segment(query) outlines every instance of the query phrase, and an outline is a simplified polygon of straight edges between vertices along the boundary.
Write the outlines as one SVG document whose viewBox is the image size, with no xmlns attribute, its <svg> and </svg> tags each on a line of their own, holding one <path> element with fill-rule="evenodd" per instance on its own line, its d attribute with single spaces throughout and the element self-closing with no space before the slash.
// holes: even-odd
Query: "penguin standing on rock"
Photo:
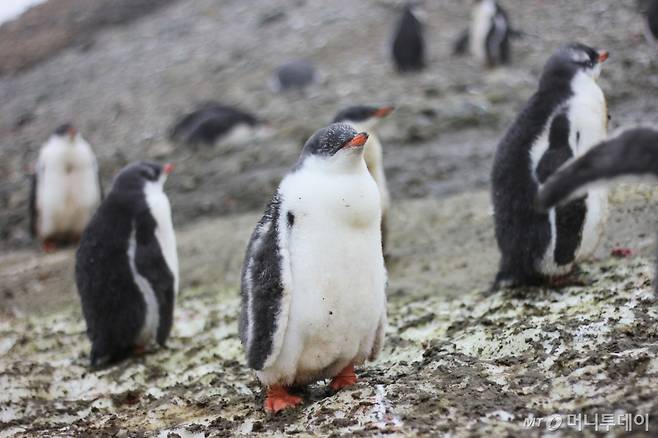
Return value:
<svg viewBox="0 0 658 438">
<path fill-rule="evenodd" d="M 367 167 L 378 186 L 381 198 L 382 218 L 381 226 L 382 230 L 382 244 L 385 254 L 386 252 L 388 213 L 390 206 L 390 195 L 387 186 L 384 169 L 383 156 L 383 150 L 380 142 L 373 130 L 381 119 L 388 116 L 395 108 L 391 106 L 378 107 L 368 106 L 351 106 L 337 113 L 333 121 L 334 123 L 341 122 L 347 123 L 359 132 L 365 131 L 369 133 L 369 137 L 365 147 L 364 157 Z"/>
<path fill-rule="evenodd" d="M 419 7 L 417 2 L 408 2 L 405 6 L 394 34 L 392 50 L 392 56 L 398 72 L 410 72 L 422 70 L 425 66 L 425 45 L 423 31 L 423 26 L 419 18 Z"/>
<path fill-rule="evenodd" d="M 597 82 L 602 64 L 608 57 L 608 53 L 580 44 L 570 44 L 559 49 L 549 60 L 544 68 L 537 91 L 531 98 L 497 147 L 492 174 L 492 198 L 494 209 L 496 238 L 502 257 L 494 288 L 524 285 L 537 285 L 549 280 L 557 284 L 572 271 L 575 263 L 591 254 L 599 242 L 607 217 L 607 192 L 601 188 L 590 188 L 584 196 L 547 212 L 537 212 L 533 207 L 538 188 L 552 174 L 569 159 L 583 155 L 593 146 L 606 138 L 608 115 L 605 97 Z"/>
<path fill-rule="evenodd" d="M 55 250 L 60 245 L 77 241 L 102 198 L 102 191 L 96 158 L 90 146 L 75 128 L 70 124 L 64 124 L 57 128 L 48 141 L 42 146 L 31 182 L 30 204 L 30 228 L 32 235 L 41 241 L 45 251 Z"/>
<path fill-rule="evenodd" d="M 626 131 L 616 137 L 599 144 L 582 156 L 563 167 L 549 178 L 539 191 L 537 199 L 537 206 L 545 211 L 557 205 L 562 205 L 570 199 L 577 197 L 583 188 L 594 183 L 628 175 L 647 175 L 658 177 L 658 131 L 646 128 L 634 128 Z M 658 295 L 658 281 L 655 281 L 655 288 Z"/>
<path fill-rule="evenodd" d="M 504 65 L 510 63 L 510 38 L 514 35 L 518 35 L 518 32 L 512 30 L 506 11 L 494 0 L 475 0 L 471 15 L 471 24 L 469 29 L 465 31 L 455 45 L 454 54 L 462 54 L 469 50 L 471 54 L 480 64 L 490 68 L 500 65 Z"/>
<path fill-rule="evenodd" d="M 164 182 L 174 167 L 170 164 L 162 165 L 148 162 L 138 162 L 127 166 L 116 176 L 111 190 L 84 231 L 76 257 L 75 277 L 87 326 L 87 333 L 92 344 L 90 357 L 92 368 L 120 360 L 136 352 L 141 352 L 154 341 L 164 346 L 172 326 L 175 297 L 178 291 L 178 257 L 169 201 L 163 190 Z"/>
<path fill-rule="evenodd" d="M 193 145 L 203 144 L 212 146 L 221 140 L 229 142 L 240 142 L 257 137 L 262 133 L 258 131 L 264 125 L 263 121 L 251 114 L 234 107 L 211 101 L 203 104 L 196 110 L 184 116 L 175 124 L 170 133 L 170 139 L 175 142 Z"/>
<path fill-rule="evenodd" d="M 359 133 L 347 124 L 333 124 L 318 131 L 307 141 L 297 164 L 283 180 L 251 237 L 242 270 L 240 336 L 246 351 L 247 362 L 267 390 L 264 408 L 271 413 L 302 403 L 301 398 L 288 393 L 287 388 L 329 378 L 334 391 L 357 382 L 353 366 L 376 358 L 382 347 L 386 323 L 386 274 L 382 252 L 380 226 L 381 212 L 379 191 L 362 158 L 369 134 Z"/>
</svg>

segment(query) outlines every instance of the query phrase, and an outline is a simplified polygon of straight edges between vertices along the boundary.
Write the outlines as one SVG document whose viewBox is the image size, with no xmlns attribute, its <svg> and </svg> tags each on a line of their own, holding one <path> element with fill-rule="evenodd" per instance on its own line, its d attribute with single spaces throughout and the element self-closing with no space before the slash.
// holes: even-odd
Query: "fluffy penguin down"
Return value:
<svg viewBox="0 0 658 438">
<path fill-rule="evenodd" d="M 380 210 L 379 192 L 362 159 L 358 171 L 337 175 L 326 170 L 326 164 L 314 157 L 308 157 L 301 168 L 288 175 L 281 184 L 278 194 L 281 201 L 277 224 L 283 291 L 270 353 L 262 368 L 255 373 L 263 385 L 281 384 L 285 385 L 310 383 L 320 379 L 332 377 L 349 364 L 361 364 L 367 359 L 374 359 L 381 350 L 386 322 L 385 269 L 382 257 L 373 257 L 381 251 Z M 254 315 L 250 313 L 246 344 L 248 349 L 257 341 L 254 337 Z M 294 229 L 290 230 L 288 212 L 294 215 Z M 253 298 L 249 297 L 248 312 L 253 312 Z M 254 279 L 247 264 L 247 280 Z M 272 225 L 264 224 L 260 236 Z"/>
</svg>

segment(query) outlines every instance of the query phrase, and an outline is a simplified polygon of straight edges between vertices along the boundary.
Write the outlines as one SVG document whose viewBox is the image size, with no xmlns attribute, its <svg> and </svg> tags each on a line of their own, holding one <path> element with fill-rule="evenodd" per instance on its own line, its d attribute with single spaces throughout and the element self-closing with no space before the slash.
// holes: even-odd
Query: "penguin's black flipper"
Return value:
<svg viewBox="0 0 658 438">
<path fill-rule="evenodd" d="M 537 198 L 537 207 L 546 210 L 566 199 L 580 188 L 588 184 L 601 180 L 609 179 L 625 175 L 658 175 L 658 131 L 644 128 L 635 128 L 627 131 L 615 138 L 603 142 L 588 151 L 585 155 L 570 163 L 551 176 L 540 189 Z"/>
<path fill-rule="evenodd" d="M 261 370 L 272 360 L 278 356 L 286 329 L 291 295 L 289 256 L 287 245 L 288 237 L 294 225 L 295 218 L 292 212 L 282 212 L 280 196 L 278 192 L 267 207 L 264 215 L 257 225 L 250 239 L 242 271 L 241 292 L 241 314 L 239 327 L 240 337 L 246 351 L 248 365 L 255 370 Z"/>
<path fill-rule="evenodd" d="M 135 261 L 135 266 L 137 270 L 150 284 L 155 294 L 159 308 L 159 322 L 156 340 L 161 345 L 165 344 L 171 330 L 173 319 L 173 311 L 175 298 L 174 285 L 174 276 L 168 266 L 157 238 L 155 234 L 156 222 L 147 210 L 136 217 L 136 229 L 135 238 L 136 242 Z"/>
<path fill-rule="evenodd" d="M 29 222 L 30 234 L 34 239 L 37 235 L 37 217 L 38 213 L 36 205 L 37 189 L 38 178 L 36 171 L 30 176 L 30 183 L 31 185 L 30 189 L 29 204 Z"/>
<path fill-rule="evenodd" d="M 453 56 L 460 56 L 465 55 L 468 49 L 470 38 L 470 34 L 469 29 L 465 29 L 465 30 L 461 32 L 459 36 L 453 45 L 453 53 L 452 51 Z"/>
</svg>

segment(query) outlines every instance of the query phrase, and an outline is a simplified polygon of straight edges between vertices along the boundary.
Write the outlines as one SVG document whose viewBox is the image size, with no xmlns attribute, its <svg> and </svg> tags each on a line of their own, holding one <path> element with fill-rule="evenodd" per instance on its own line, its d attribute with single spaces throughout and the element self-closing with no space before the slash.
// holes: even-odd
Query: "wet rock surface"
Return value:
<svg viewBox="0 0 658 438">
<path fill-rule="evenodd" d="M 59 301 L 37 315 L 28 303 L 13 309 L 25 314 L 0 322 L 0 381 L 5 389 L 0 396 L 2 436 L 98 435 L 223 436 L 227 434 L 303 434 L 311 431 L 322 436 L 383 433 L 410 435 L 453 433 L 461 437 L 473 432 L 527 434 L 526 419 L 563 417 L 562 433 L 575 433 L 577 429 L 567 427 L 567 416 L 622 413 L 658 415 L 656 388 L 658 384 L 658 309 L 653 290 L 653 243 L 643 238 L 655 228 L 657 190 L 624 184 L 612 193 L 613 208 L 608 236 L 596 260 L 580 266 L 583 285 L 558 290 L 537 288 L 485 293 L 497 266 L 486 192 L 450 197 L 441 201 L 405 201 L 393 210 L 393 250 L 389 272 L 389 324 L 385 349 L 380 359 L 357 370 L 359 383 L 332 396 L 324 381 L 299 391 L 306 401 L 299 409 L 269 417 L 262 410 L 263 394 L 253 374 L 246 368 L 237 332 L 237 277 L 244 244 L 257 217 L 252 214 L 208 221 L 178 234 L 182 270 L 191 274 L 179 297 L 174 330 L 167 349 L 152 352 L 105 370 L 91 372 L 87 367 L 89 346 L 71 279 L 63 270 L 57 275 L 64 284 Z M 72 263 L 72 252 L 38 256 L 37 272 Z M 632 258 L 608 257 L 611 247 L 626 245 L 635 250 Z M 43 292 L 31 291 L 31 301 L 48 301 Z M 622 222 L 632 212 L 636 220 Z"/>
</svg>

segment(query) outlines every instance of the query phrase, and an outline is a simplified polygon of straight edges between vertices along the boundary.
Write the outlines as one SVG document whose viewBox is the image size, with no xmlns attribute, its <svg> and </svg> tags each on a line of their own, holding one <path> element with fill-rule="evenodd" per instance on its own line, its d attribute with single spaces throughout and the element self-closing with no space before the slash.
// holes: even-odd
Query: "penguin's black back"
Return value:
<svg viewBox="0 0 658 438">
<path fill-rule="evenodd" d="M 498 145 L 494 159 L 492 175 L 492 199 L 494 207 L 495 231 L 497 242 L 502 254 L 501 265 L 494 287 L 503 282 L 517 284 L 536 285 L 542 282 L 541 276 L 536 272 L 535 263 L 543 256 L 551 238 L 550 222 L 547 214 L 535 211 L 533 207 L 538 185 L 532 174 L 530 150 L 543 132 L 548 121 L 572 94 L 570 86 L 571 77 L 567 75 L 559 75 L 545 79 L 538 92 L 533 95 Z M 560 161 L 556 159 L 549 165 L 552 169 Z M 525 229 L 528 233 L 518 233 Z"/>
<path fill-rule="evenodd" d="M 392 54 L 395 63 L 398 70 L 402 72 L 421 70 L 425 67 L 424 50 L 424 43 L 422 25 L 412 12 L 411 8 L 408 4 L 403 12 L 394 37 Z"/>
<path fill-rule="evenodd" d="M 647 13 L 647 17 L 649 28 L 654 38 L 658 39 L 658 0 L 651 0 L 651 2 Z"/>
<path fill-rule="evenodd" d="M 92 344 L 91 366 L 123 359 L 132 353 L 137 338 L 145 320 L 146 304 L 133 276 L 128 256 L 129 242 L 134 229 L 136 242 L 135 261 L 137 271 L 152 285 L 159 307 L 159 326 L 156 340 L 163 345 L 171 329 L 173 309 L 173 275 L 167 266 L 155 235 L 156 223 L 149 210 L 143 191 L 143 184 L 138 175 L 119 181 L 120 174 L 112 189 L 101 204 L 84 231 L 76 255 L 75 277 L 87 326 L 87 332 Z"/>
<path fill-rule="evenodd" d="M 196 110 L 182 117 L 173 127 L 170 134 L 170 138 L 174 141 L 190 144 L 203 144 L 212 145 L 220 138 L 229 132 L 234 127 L 239 124 L 246 124 L 250 126 L 256 125 L 259 121 L 256 117 L 250 114 L 233 107 L 228 106 L 215 102 L 209 102 L 202 105 Z"/>
<path fill-rule="evenodd" d="M 142 200 L 132 198 L 138 194 L 120 196 L 111 192 L 100 206 L 83 233 L 76 256 L 76 281 L 87 326 L 87 332 L 92 344 L 91 359 L 92 367 L 105 358 L 110 362 L 122 359 L 129 354 L 133 348 L 136 337 L 144 322 L 146 306 L 139 290 L 133 279 L 128 259 L 128 247 L 133 221 L 142 204 Z"/>
</svg>

